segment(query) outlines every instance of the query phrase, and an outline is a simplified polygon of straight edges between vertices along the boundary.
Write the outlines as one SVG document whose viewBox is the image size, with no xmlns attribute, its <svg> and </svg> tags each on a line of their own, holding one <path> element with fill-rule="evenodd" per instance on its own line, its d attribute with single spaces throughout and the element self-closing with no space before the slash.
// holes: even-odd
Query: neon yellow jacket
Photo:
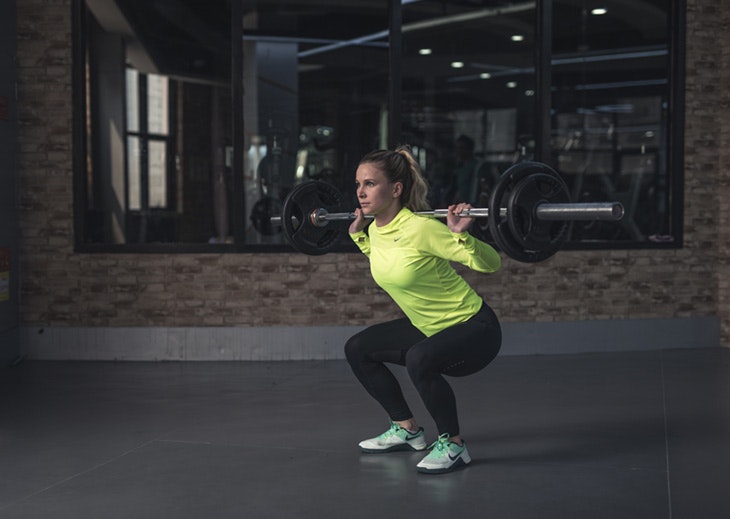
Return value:
<svg viewBox="0 0 730 519">
<path fill-rule="evenodd" d="M 451 261 L 461 263 L 478 272 L 495 272 L 501 267 L 501 258 L 495 249 L 466 232 L 458 234 L 452 233 L 447 226 L 431 217 L 416 215 L 404 207 L 390 223 L 382 227 L 371 224 L 367 233 L 363 231 L 350 235 L 363 253 L 369 257 L 372 276 L 376 283 L 387 292 L 410 320 L 412 324 L 428 337 L 444 329 L 467 320 L 479 311 L 483 302 L 481 296 L 452 268 Z"/>
</svg>

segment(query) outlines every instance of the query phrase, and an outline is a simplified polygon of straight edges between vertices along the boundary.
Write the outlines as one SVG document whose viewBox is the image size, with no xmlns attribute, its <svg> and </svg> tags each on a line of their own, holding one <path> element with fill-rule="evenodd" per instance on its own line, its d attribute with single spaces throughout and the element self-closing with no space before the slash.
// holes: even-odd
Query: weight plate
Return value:
<svg viewBox="0 0 730 519">
<path fill-rule="evenodd" d="M 507 221 L 513 240 L 525 250 L 558 251 L 566 240 L 569 228 L 569 223 L 564 221 L 539 220 L 536 214 L 537 207 L 542 203 L 570 203 L 570 198 L 567 186 L 561 178 L 555 175 L 542 172 L 532 174 L 519 181 L 510 192 L 507 198 Z"/>
<path fill-rule="evenodd" d="M 313 222 L 310 217 L 313 211 L 322 208 L 329 213 L 338 212 L 342 204 L 342 197 L 338 189 L 333 185 L 320 181 L 308 181 L 294 187 L 287 196 L 284 201 L 282 209 L 282 225 L 283 233 L 290 245 L 300 252 L 310 255 L 323 255 L 330 251 L 341 240 L 342 228 L 330 222 L 324 222 L 318 225 Z"/>
<path fill-rule="evenodd" d="M 545 225 L 536 218 L 534 212 L 543 199 L 536 196 L 545 190 L 545 196 L 552 197 L 554 201 L 569 202 L 568 190 L 561 178 L 551 167 L 539 162 L 527 161 L 513 165 L 502 174 L 490 194 L 489 207 L 489 230 L 496 244 L 508 256 L 519 261 L 529 263 L 542 261 L 554 255 L 566 240 L 568 223 L 551 221 L 549 225 Z M 510 215 L 510 199 L 515 210 L 515 214 Z M 502 216 L 501 211 L 502 207 L 507 208 L 506 215 Z M 530 207 L 529 202 L 531 198 L 538 201 Z M 528 179 L 535 175 L 534 182 Z M 529 212 L 529 217 L 522 212 Z"/>
</svg>

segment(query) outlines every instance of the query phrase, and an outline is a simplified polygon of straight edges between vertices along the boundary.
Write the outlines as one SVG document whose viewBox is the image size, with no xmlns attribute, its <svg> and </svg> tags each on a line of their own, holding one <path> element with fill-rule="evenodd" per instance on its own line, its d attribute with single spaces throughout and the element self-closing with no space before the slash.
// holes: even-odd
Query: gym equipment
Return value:
<svg viewBox="0 0 730 519">
<path fill-rule="evenodd" d="M 618 202 L 571 203 L 567 185 L 555 170 L 543 163 L 528 161 L 513 165 L 502 174 L 491 192 L 488 208 L 473 208 L 457 215 L 463 217 L 487 218 L 490 232 L 498 248 L 511 258 L 528 263 L 543 261 L 558 252 L 568 238 L 570 221 L 589 220 L 619 221 L 623 216 L 625 208 Z M 341 212 L 342 196 L 335 186 L 321 181 L 309 181 L 299 185 L 290 191 L 283 203 L 281 217 L 271 217 L 270 226 L 280 225 L 288 242 L 298 251 L 310 255 L 326 254 L 336 246 L 346 229 L 329 223 L 335 221 L 349 221 L 355 218 L 354 212 Z M 446 219 L 449 209 L 437 209 L 430 211 L 420 211 L 416 214 Z"/>
</svg>

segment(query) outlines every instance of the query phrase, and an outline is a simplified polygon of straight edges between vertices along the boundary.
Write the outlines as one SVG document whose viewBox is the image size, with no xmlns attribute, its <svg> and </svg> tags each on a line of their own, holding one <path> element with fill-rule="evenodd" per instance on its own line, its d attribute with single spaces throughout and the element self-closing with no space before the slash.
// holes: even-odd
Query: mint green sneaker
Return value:
<svg viewBox="0 0 730 519">
<path fill-rule="evenodd" d="M 390 429 L 389 429 L 377 437 L 361 441 L 358 445 L 362 451 L 368 453 L 381 453 L 404 450 L 419 451 L 426 449 L 426 445 L 423 428 L 420 428 L 415 434 L 408 431 L 392 421 Z"/>
<path fill-rule="evenodd" d="M 430 446 L 431 450 L 427 456 L 417 465 L 417 470 L 422 473 L 433 474 L 440 474 L 452 471 L 458 467 L 468 465 L 471 461 L 465 443 L 459 445 L 454 442 L 449 441 L 449 434 L 441 434 L 437 441 Z"/>
</svg>

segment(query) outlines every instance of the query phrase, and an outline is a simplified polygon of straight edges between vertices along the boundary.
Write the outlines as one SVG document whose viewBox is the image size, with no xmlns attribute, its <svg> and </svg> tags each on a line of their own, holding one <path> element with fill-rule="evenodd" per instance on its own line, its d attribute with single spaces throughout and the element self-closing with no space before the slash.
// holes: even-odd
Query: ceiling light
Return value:
<svg viewBox="0 0 730 519">
<path fill-rule="evenodd" d="M 480 73 L 479 77 L 482 79 L 489 79 L 491 78 L 491 74 L 487 72 L 482 72 L 484 73 Z"/>
<path fill-rule="evenodd" d="M 421 55 L 431 55 L 432 53 L 432 49 L 428 48 L 421 48 L 423 49 L 419 49 L 418 53 Z"/>
<path fill-rule="evenodd" d="M 464 66 L 464 62 L 459 61 L 455 61 L 451 63 L 451 67 L 454 68 L 463 68 Z"/>
<path fill-rule="evenodd" d="M 518 84 L 514 81 L 511 81 L 506 83 L 507 88 L 515 88 L 517 85 Z"/>
<path fill-rule="evenodd" d="M 525 96 L 530 97 L 531 97 L 535 95 L 535 91 L 533 90 L 529 89 L 524 92 Z"/>
<path fill-rule="evenodd" d="M 592 8 L 591 14 L 596 16 L 603 15 L 607 13 L 607 9 L 605 8 L 594 8 L 593 10 Z"/>
<path fill-rule="evenodd" d="M 511 36 L 511 40 L 514 42 L 520 42 L 524 40 L 524 36 L 520 34 L 516 34 Z"/>
</svg>

